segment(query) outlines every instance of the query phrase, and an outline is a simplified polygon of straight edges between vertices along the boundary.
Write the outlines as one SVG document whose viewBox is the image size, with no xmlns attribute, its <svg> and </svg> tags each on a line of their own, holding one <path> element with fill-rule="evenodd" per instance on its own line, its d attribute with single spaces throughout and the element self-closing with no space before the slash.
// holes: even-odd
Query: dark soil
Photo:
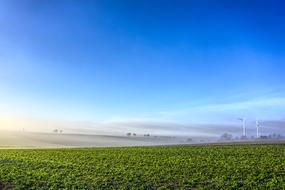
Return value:
<svg viewBox="0 0 285 190">
<path fill-rule="evenodd" d="M 4 183 L 0 182 L 0 190 L 9 190 L 13 189 L 12 185 L 8 183 Z"/>
</svg>

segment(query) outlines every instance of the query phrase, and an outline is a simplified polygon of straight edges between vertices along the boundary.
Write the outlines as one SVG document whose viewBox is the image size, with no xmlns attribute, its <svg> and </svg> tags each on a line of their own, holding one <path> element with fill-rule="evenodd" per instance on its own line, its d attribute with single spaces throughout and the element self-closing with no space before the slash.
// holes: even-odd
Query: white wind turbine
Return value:
<svg viewBox="0 0 285 190">
<path fill-rule="evenodd" d="M 238 120 L 242 121 L 243 125 L 243 137 L 246 137 L 246 118 L 238 118 Z"/>
<path fill-rule="evenodd" d="M 256 135 L 258 139 L 259 137 L 259 130 L 260 126 L 261 126 L 259 121 L 256 119 L 256 125 L 255 123 L 256 127 Z"/>
</svg>

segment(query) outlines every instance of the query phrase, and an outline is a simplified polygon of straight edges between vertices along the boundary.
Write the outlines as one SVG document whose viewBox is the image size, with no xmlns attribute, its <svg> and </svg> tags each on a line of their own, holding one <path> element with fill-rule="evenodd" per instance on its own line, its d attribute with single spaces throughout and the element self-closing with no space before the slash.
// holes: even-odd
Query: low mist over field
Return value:
<svg viewBox="0 0 285 190">
<path fill-rule="evenodd" d="M 132 146 L 143 146 L 164 145 L 185 144 L 189 144 L 207 142 L 213 142 L 217 139 L 213 138 L 203 137 L 196 137 L 190 140 L 186 137 L 162 136 L 148 136 L 148 137 L 140 135 L 133 136 L 133 133 L 129 136 L 120 136 L 102 135 L 80 134 L 66 134 L 44 133 L 26 132 L 22 132 L 0 131 L 0 148 L 52 148 L 75 147 L 109 147 Z"/>
</svg>

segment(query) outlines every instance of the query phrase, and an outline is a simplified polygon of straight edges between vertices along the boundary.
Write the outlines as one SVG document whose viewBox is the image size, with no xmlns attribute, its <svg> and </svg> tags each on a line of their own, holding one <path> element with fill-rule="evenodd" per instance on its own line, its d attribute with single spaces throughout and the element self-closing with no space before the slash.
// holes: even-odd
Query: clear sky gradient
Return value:
<svg viewBox="0 0 285 190">
<path fill-rule="evenodd" d="M 257 118 L 261 119 L 277 132 L 285 134 L 284 122 L 285 104 L 285 14 L 284 10 L 285 4 L 283 0 L 138 0 L 96 0 L 92 1 L 50 0 L 0 0 L 0 119 L 2 128 L 20 128 L 24 120 L 32 121 L 26 127 L 39 128 L 47 123 L 54 123 L 48 126 L 67 126 L 71 123 L 74 128 L 94 128 L 102 130 L 122 132 L 128 126 L 134 130 L 138 129 L 142 132 L 156 130 L 157 133 L 165 131 L 180 133 L 191 128 L 200 128 L 202 133 L 212 127 L 223 126 L 221 132 L 231 131 L 231 127 L 241 125 L 235 118 L 246 117 L 249 121 L 249 125 Z M 170 131 L 171 126 L 183 125 L 183 127 Z"/>
</svg>

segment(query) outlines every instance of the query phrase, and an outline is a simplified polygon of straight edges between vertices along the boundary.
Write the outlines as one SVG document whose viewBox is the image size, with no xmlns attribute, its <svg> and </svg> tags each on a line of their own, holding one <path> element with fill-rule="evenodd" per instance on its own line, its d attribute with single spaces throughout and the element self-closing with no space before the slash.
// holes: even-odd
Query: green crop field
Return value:
<svg viewBox="0 0 285 190">
<path fill-rule="evenodd" d="M 285 189 L 285 144 L 270 145 L 221 145 L 187 146 L 145 147 L 107 148 L 62 149 L 6 150 L 4 149 L 0 150 L 0 189 Z"/>
</svg>

